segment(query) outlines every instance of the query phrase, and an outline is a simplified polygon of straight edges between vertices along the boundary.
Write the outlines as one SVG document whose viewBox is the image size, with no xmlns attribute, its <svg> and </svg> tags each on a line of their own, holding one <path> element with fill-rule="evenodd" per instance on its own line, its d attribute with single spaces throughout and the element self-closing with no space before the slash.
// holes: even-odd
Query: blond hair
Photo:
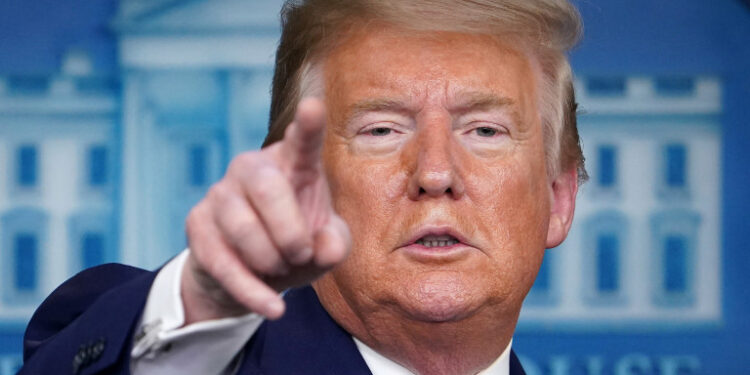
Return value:
<svg viewBox="0 0 750 375">
<path fill-rule="evenodd" d="M 544 132 L 548 173 L 552 178 L 562 171 L 577 168 L 579 183 L 587 179 L 576 121 L 576 105 L 572 81 L 573 77 L 566 54 L 579 40 L 582 28 L 579 12 L 566 0 L 287 0 L 282 10 L 282 36 L 277 52 L 272 91 L 269 131 L 264 146 L 283 138 L 285 128 L 293 120 L 297 104 L 310 88 L 317 62 L 338 43 L 351 27 L 376 20 L 402 28 L 420 31 L 447 31 L 498 36 L 517 40 L 531 50 L 541 71 L 539 107 Z"/>
</svg>

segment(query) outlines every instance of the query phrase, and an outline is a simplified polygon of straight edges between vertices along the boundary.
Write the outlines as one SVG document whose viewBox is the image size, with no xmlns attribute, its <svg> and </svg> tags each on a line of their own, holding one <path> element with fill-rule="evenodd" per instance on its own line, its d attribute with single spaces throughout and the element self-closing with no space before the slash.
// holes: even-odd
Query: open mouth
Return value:
<svg viewBox="0 0 750 375">
<path fill-rule="evenodd" d="M 415 241 L 415 243 L 429 248 L 436 247 L 447 247 L 455 245 L 459 243 L 460 241 L 454 237 L 449 235 L 427 235 L 422 237 Z"/>
</svg>

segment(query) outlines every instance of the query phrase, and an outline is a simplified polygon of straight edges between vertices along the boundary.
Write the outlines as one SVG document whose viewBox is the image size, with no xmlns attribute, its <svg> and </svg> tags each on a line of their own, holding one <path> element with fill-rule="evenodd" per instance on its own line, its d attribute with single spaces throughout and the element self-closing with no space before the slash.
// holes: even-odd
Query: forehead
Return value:
<svg viewBox="0 0 750 375">
<path fill-rule="evenodd" d="M 512 99 L 521 102 L 534 102 L 536 79 L 530 54 L 524 52 L 510 40 L 503 40 L 493 36 L 452 32 L 418 32 L 380 25 L 376 27 L 371 25 L 353 31 L 324 59 L 327 100 L 379 97 L 400 100 L 423 101 L 427 99 L 443 100 L 488 95 Z"/>
</svg>

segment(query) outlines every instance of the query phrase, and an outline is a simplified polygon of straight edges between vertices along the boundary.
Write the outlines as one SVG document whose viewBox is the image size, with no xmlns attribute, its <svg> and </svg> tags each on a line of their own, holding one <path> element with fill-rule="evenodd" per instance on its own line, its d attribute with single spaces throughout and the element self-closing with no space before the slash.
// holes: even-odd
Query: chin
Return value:
<svg viewBox="0 0 750 375">
<path fill-rule="evenodd" d="M 466 279 L 454 274 L 431 273 L 409 283 L 401 288 L 402 293 L 399 305 L 404 312 L 414 320 L 429 322 L 453 322 L 462 320 L 474 314 L 481 304 L 476 302 L 477 290 L 466 283 Z"/>
</svg>

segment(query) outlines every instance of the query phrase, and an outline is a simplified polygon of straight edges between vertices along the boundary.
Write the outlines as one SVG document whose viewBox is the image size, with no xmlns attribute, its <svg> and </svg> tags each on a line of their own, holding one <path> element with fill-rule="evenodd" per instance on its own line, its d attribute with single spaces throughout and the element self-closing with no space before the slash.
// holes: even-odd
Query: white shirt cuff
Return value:
<svg viewBox="0 0 750 375">
<path fill-rule="evenodd" d="M 237 358 L 246 342 L 255 332 L 263 321 L 263 316 L 252 313 L 243 316 L 200 322 L 184 327 L 184 310 L 180 292 L 181 275 L 189 253 L 188 248 L 165 265 L 156 277 L 149 293 L 143 315 L 137 329 L 131 354 L 131 373 L 138 375 L 158 374 L 162 375 L 179 374 L 233 374 Z"/>
</svg>

